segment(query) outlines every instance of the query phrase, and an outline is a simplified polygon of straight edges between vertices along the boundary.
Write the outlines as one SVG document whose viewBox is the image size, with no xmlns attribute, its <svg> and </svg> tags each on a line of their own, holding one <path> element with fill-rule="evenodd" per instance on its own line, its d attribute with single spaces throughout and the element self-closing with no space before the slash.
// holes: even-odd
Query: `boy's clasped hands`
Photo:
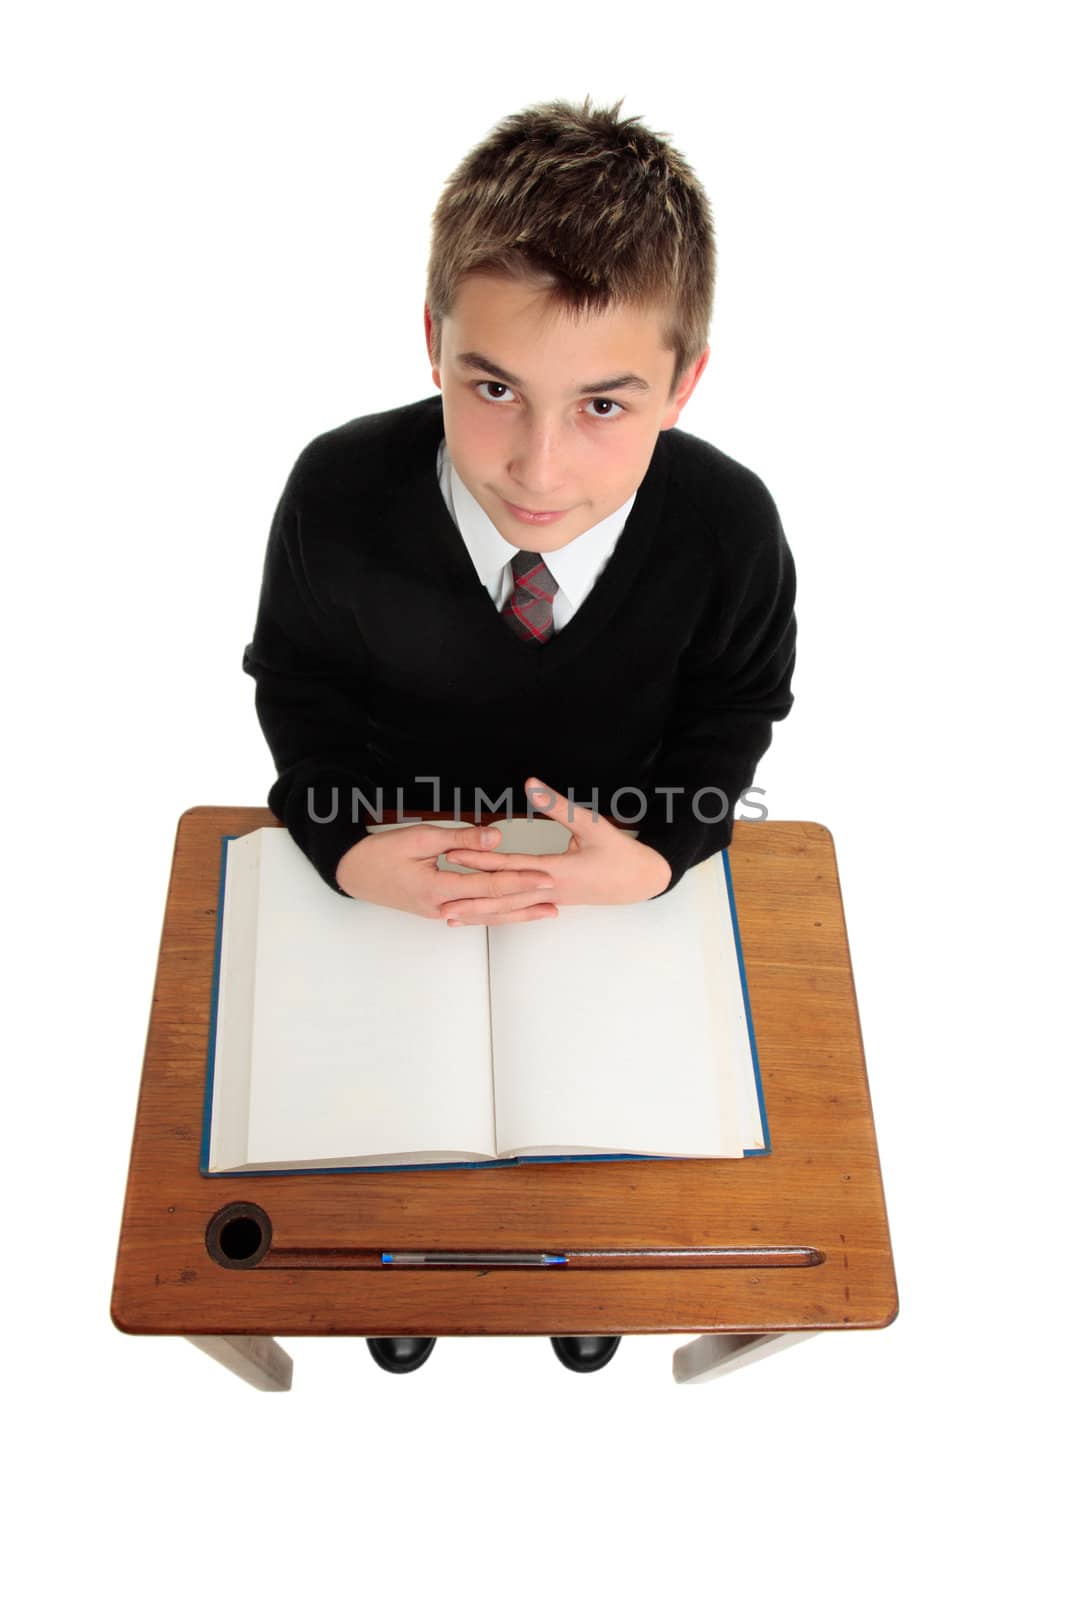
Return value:
<svg viewBox="0 0 1067 1600">
<path fill-rule="evenodd" d="M 496 853 L 499 829 L 462 827 L 450 830 L 427 823 L 367 836 L 347 852 L 337 867 L 337 883 L 349 896 L 445 922 L 448 927 L 503 924 L 557 916 L 559 905 L 624 904 L 647 900 L 667 888 L 671 867 L 659 852 L 616 827 L 610 820 L 574 803 L 534 778 L 527 781 L 526 792 L 537 812 L 564 825 L 572 833 L 567 851 L 543 856 Z M 477 870 L 461 874 L 442 871 L 436 864 L 441 853 L 449 863 Z"/>
</svg>

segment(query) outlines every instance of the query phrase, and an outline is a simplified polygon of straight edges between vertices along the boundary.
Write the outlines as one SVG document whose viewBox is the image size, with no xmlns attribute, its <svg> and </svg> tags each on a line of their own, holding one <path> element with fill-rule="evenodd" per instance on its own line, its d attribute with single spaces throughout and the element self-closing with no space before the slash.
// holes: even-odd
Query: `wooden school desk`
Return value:
<svg viewBox="0 0 1067 1600">
<path fill-rule="evenodd" d="M 738 822 L 728 851 L 773 1153 L 741 1159 L 533 1165 L 483 1170 L 202 1177 L 199 1170 L 222 837 L 278 824 L 266 808 L 196 807 L 179 819 L 148 1030 L 111 1305 L 112 1320 L 124 1333 L 182 1335 L 260 1389 L 288 1389 L 293 1363 L 272 1336 L 503 1335 L 685 1333 L 701 1335 L 674 1352 L 674 1376 L 679 1383 L 710 1377 L 817 1331 L 884 1328 L 897 1312 L 896 1286 L 833 843 L 826 828 L 810 822 Z M 560 1267 L 387 1267 L 378 1260 L 382 1251 L 565 1251 L 572 1259 Z"/>
</svg>

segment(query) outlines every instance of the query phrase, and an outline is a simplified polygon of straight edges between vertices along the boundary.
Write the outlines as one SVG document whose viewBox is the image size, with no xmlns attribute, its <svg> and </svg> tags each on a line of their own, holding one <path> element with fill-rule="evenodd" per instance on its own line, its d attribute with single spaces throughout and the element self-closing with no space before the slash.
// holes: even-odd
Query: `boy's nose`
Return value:
<svg viewBox="0 0 1067 1600">
<path fill-rule="evenodd" d="M 511 481 L 525 498 L 516 501 L 528 509 L 556 510 L 563 507 L 567 502 L 558 498 L 567 477 L 563 462 L 564 446 L 558 425 L 539 424 L 530 429 L 509 464 Z"/>
</svg>

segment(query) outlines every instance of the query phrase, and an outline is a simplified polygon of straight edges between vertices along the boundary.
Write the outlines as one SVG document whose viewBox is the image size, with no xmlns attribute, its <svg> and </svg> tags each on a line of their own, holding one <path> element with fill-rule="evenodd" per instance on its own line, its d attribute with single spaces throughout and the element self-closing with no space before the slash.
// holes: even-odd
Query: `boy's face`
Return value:
<svg viewBox="0 0 1067 1600">
<path fill-rule="evenodd" d="M 675 355 L 662 344 L 659 312 L 626 307 L 574 320 L 568 312 L 552 304 L 544 290 L 530 288 L 503 276 L 475 274 L 463 280 L 452 311 L 441 323 L 441 366 L 432 368 L 433 381 L 442 390 L 446 445 L 461 480 L 505 539 L 517 548 L 545 553 L 560 549 L 623 505 L 644 479 L 660 431 L 673 426 L 708 361 L 708 348 L 682 377 L 674 398 L 668 396 Z M 552 520 L 539 523 L 524 520 L 515 510 L 562 512 Z M 432 323 L 428 307 L 424 314 L 427 347 L 432 359 Z M 608 387 L 608 380 L 629 375 L 643 383 Z"/>
</svg>

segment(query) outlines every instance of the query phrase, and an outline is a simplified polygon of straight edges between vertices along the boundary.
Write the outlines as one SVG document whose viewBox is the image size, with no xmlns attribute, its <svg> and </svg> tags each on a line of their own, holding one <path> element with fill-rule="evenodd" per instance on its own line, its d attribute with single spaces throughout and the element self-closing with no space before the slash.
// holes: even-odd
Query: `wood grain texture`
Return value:
<svg viewBox="0 0 1067 1600">
<path fill-rule="evenodd" d="M 222 836 L 278 824 L 266 808 L 196 807 L 179 818 L 137 1107 L 111 1308 L 114 1323 L 129 1334 L 358 1335 L 729 1332 L 885 1327 L 897 1313 L 896 1286 L 834 848 L 828 829 L 811 822 L 737 822 L 729 853 L 773 1154 L 736 1161 L 619 1162 L 436 1172 L 313 1174 L 203 1178 L 199 1166 Z M 395 1250 L 581 1250 L 694 1248 L 712 1246 L 752 1249 L 789 1246 L 822 1252 L 819 1265 L 676 1266 L 586 1262 L 575 1268 L 343 1268 L 344 1252 Z M 267 1210 L 274 1230 L 270 1251 L 250 1270 L 231 1270 L 210 1259 L 205 1244 L 206 1225 L 222 1205 L 249 1200 Z"/>
</svg>

